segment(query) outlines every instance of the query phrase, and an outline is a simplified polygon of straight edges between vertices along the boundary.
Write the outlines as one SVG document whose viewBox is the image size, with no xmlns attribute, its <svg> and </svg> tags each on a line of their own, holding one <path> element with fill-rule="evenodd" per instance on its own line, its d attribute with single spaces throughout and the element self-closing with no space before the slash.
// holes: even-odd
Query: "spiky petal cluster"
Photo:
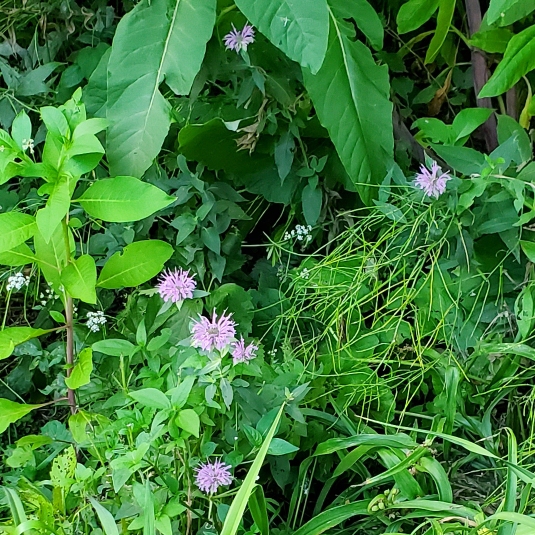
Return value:
<svg viewBox="0 0 535 535">
<path fill-rule="evenodd" d="M 224 463 L 217 458 L 214 462 L 202 463 L 199 467 L 195 469 L 196 472 L 195 481 L 200 490 L 208 494 L 214 494 L 220 486 L 232 484 L 232 477 L 230 473 L 231 466 Z"/>
<path fill-rule="evenodd" d="M 447 183 L 452 177 L 447 172 L 442 174 L 442 170 L 435 161 L 432 165 L 430 172 L 424 165 L 421 166 L 420 171 L 416 176 L 415 181 L 415 185 L 424 191 L 427 196 L 437 198 L 445 192 Z"/>
<path fill-rule="evenodd" d="M 169 301 L 176 303 L 193 297 L 193 293 L 196 287 L 196 283 L 192 275 L 187 271 L 180 269 L 176 269 L 172 271 L 170 270 L 161 274 L 157 288 L 160 295 L 165 302 Z"/>
<path fill-rule="evenodd" d="M 254 42 L 255 34 L 253 27 L 249 24 L 245 24 L 242 30 L 237 30 L 232 24 L 233 30 L 226 34 L 223 40 L 227 49 L 232 50 L 238 53 L 242 50 L 246 51 L 249 44 L 251 44 Z"/>
<path fill-rule="evenodd" d="M 223 313 L 218 319 L 215 309 L 211 320 L 201 316 L 199 320 L 194 323 L 192 327 L 192 346 L 201 348 L 206 351 L 221 350 L 229 345 L 233 340 L 236 333 L 235 328 L 235 323 L 232 319 L 232 314 L 226 315 Z"/>
<path fill-rule="evenodd" d="M 232 350 L 233 364 L 235 365 L 241 363 L 247 363 L 256 357 L 256 352 L 258 348 L 254 343 L 250 343 L 246 347 L 243 335 L 238 342 L 232 344 Z"/>
</svg>

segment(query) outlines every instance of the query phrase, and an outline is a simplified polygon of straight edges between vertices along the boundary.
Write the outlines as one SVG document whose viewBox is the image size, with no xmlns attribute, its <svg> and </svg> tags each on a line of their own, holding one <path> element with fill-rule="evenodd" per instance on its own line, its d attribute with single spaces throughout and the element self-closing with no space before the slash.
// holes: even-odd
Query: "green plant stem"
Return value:
<svg viewBox="0 0 535 535">
<path fill-rule="evenodd" d="M 66 336 L 66 359 L 67 367 L 66 374 L 67 378 L 70 377 L 74 363 L 74 343 L 73 320 L 73 299 L 64 291 L 65 299 Z M 77 407 L 74 390 L 68 387 L 67 395 L 69 406 L 72 414 L 77 413 Z M 70 261 L 70 248 L 67 217 L 62 221 L 67 254 L 67 260 Z"/>
<path fill-rule="evenodd" d="M 66 300 L 66 306 L 65 310 L 66 314 L 66 330 L 67 334 L 66 347 L 66 355 L 67 369 L 66 374 L 68 378 L 71 374 L 74 361 L 74 347 L 73 324 L 73 300 L 69 295 Z M 74 390 L 68 388 L 67 395 L 70 408 L 73 415 L 77 412 L 77 407 Z"/>
</svg>

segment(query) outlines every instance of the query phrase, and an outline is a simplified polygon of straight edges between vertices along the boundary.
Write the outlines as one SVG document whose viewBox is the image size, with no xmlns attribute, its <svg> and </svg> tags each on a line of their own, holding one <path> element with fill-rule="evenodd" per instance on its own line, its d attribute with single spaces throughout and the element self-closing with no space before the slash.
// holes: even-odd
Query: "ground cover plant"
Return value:
<svg viewBox="0 0 535 535">
<path fill-rule="evenodd" d="M 0 532 L 42 534 L 244 535 L 397 534 L 529 535 L 534 533 L 535 357 L 535 164 L 533 154 L 535 3 L 522 0 L 87 0 L 1 0 L 0 17 Z"/>
</svg>

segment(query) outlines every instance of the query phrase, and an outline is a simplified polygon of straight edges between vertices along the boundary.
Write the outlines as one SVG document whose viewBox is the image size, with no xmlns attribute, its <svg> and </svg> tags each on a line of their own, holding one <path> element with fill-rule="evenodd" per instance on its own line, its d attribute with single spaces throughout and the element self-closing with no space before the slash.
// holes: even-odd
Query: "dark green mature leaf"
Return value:
<svg viewBox="0 0 535 535">
<path fill-rule="evenodd" d="M 107 70 L 110 54 L 111 56 L 111 46 L 102 56 L 97 66 L 91 75 L 83 93 L 83 100 L 86 106 L 87 112 L 90 116 L 97 117 L 106 117 L 107 105 Z"/>
<path fill-rule="evenodd" d="M 143 0 L 121 19 L 116 32 L 108 65 L 108 91 L 107 116 L 111 124 L 108 131 L 107 146 L 111 174 L 141 176 L 148 168 L 160 150 L 170 125 L 170 106 L 158 89 L 163 80 L 177 94 L 187 94 L 202 63 L 207 42 L 210 38 L 215 20 L 216 0 Z"/>
<path fill-rule="evenodd" d="M 486 15 L 487 22 L 489 25 L 497 22 L 499 26 L 507 26 L 512 24 L 518 20 L 525 17 L 535 10 L 535 0 L 491 0 Z"/>
<path fill-rule="evenodd" d="M 36 233 L 37 229 L 35 218 L 27 214 L 16 212 L 0 213 L 0 252 L 8 251 L 20 245 L 30 238 Z"/>
<path fill-rule="evenodd" d="M 236 0 L 236 5 L 244 14 L 273 44 L 279 48 L 289 57 L 314 73 L 318 71 L 323 62 L 327 48 L 329 19 L 326 0 L 265 0 Z"/>
<path fill-rule="evenodd" d="M 456 0 L 439 0 L 439 10 L 437 18 L 437 27 L 428 49 L 425 60 L 425 63 L 431 63 L 437 56 L 448 34 L 455 10 Z"/>
<path fill-rule="evenodd" d="M 171 245 L 162 241 L 156 240 L 147 240 L 133 243 L 125 247 L 123 251 L 115 253 L 107 262 L 104 266 L 98 279 L 97 285 L 104 288 L 111 289 L 115 289 L 125 287 L 135 287 L 147 281 L 158 274 L 162 270 L 165 263 L 173 255 L 173 249 Z"/>
<path fill-rule="evenodd" d="M 476 150 L 465 147 L 460 147 L 442 146 L 433 144 L 432 147 L 438 155 L 441 158 L 454 169 L 462 174 L 469 175 L 476 173 L 480 173 L 486 162 L 484 156 Z"/>
<path fill-rule="evenodd" d="M 401 34 L 412 31 L 418 28 L 428 21 L 437 9 L 439 4 L 439 0 L 410 0 L 402 5 L 398 13 L 396 21 L 398 28 L 398 32 Z"/>
<path fill-rule="evenodd" d="M 93 217 L 110 222 L 129 222 L 143 219 L 166 207 L 177 199 L 168 195 L 157 187 L 130 176 L 118 176 L 114 178 L 98 180 L 89 188 L 83 194 L 77 201 Z"/>
<path fill-rule="evenodd" d="M 353 40 L 353 27 L 339 17 L 338 8 L 344 13 L 344 5 L 342 0 L 331 0 L 329 8 L 330 20 L 330 33 L 328 49 L 324 63 L 316 75 L 312 74 L 309 70 L 303 69 L 305 84 L 315 105 L 319 119 L 327 129 L 341 159 L 361 198 L 369 205 L 376 194 L 372 186 L 381 183 L 385 176 L 388 164 L 393 156 L 392 106 L 389 98 L 390 91 L 387 67 L 376 65 L 369 49 L 359 41 Z"/>
<path fill-rule="evenodd" d="M 478 96 L 479 98 L 496 96 L 505 92 L 513 86 L 526 74 L 535 68 L 535 25 L 527 28 L 512 38 L 509 42 L 506 49 L 504 57 L 489 80 L 483 87 Z"/>
</svg>

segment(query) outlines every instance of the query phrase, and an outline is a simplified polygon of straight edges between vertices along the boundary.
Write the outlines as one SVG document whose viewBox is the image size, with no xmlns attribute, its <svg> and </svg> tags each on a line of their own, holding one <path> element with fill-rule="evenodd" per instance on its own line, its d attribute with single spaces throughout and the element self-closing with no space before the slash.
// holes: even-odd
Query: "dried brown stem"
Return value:
<svg viewBox="0 0 535 535">
<path fill-rule="evenodd" d="M 493 108 L 491 99 L 487 97 L 480 99 L 477 96 L 482 88 L 488 80 L 490 75 L 485 56 L 482 51 L 476 48 L 472 48 L 473 83 L 476 96 L 477 106 L 480 107 Z M 471 36 L 479 30 L 481 24 L 482 18 L 481 8 L 479 0 L 465 0 L 466 11 L 470 35 Z M 481 128 L 485 139 L 486 147 L 488 152 L 492 152 L 498 145 L 496 119 L 494 113 Z"/>
</svg>

